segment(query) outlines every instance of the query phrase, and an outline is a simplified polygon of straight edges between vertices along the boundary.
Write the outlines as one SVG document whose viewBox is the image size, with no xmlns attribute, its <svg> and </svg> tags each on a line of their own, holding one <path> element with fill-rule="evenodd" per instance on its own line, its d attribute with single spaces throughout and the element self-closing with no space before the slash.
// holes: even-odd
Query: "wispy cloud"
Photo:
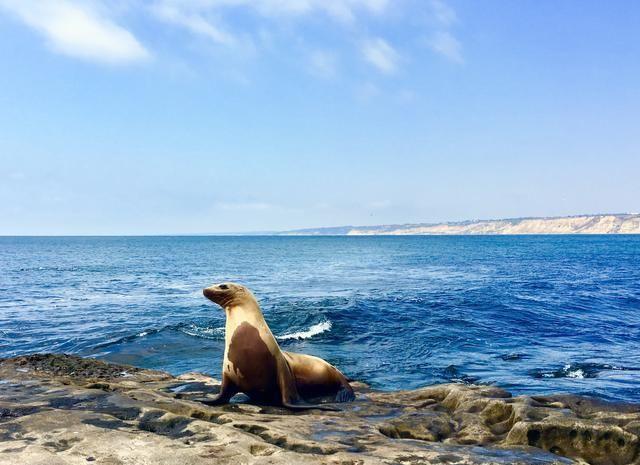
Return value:
<svg viewBox="0 0 640 465">
<path fill-rule="evenodd" d="M 396 72 L 398 68 L 399 56 L 398 52 L 387 42 L 381 38 L 373 38 L 365 41 L 362 45 L 362 53 L 365 60 L 366 61 L 380 71 L 386 74 L 392 74 Z"/>
<path fill-rule="evenodd" d="M 201 9 L 197 8 L 185 8 L 177 3 L 164 1 L 154 4 L 151 9 L 155 16 L 164 21 L 170 23 L 183 27 L 195 34 L 204 36 L 221 45 L 231 45 L 236 42 L 235 37 L 220 26 L 215 24 L 211 19 L 207 17 Z M 188 6 L 188 3 L 183 4 Z"/>
<path fill-rule="evenodd" d="M 434 15 L 435 19 L 441 26 L 448 27 L 455 23 L 457 20 L 457 15 L 454 9 L 443 1 L 441 0 L 431 0 L 431 8 Z"/>
<path fill-rule="evenodd" d="M 460 43 L 449 31 L 438 31 L 432 35 L 428 42 L 430 48 L 437 53 L 456 63 L 463 63 L 462 48 Z"/>
<path fill-rule="evenodd" d="M 391 0 L 196 0 L 192 1 L 176 0 L 156 0 L 152 5 L 151 10 L 158 16 L 167 21 L 186 28 L 193 33 L 207 35 L 217 42 L 230 44 L 234 41 L 233 35 L 228 31 L 223 30 L 220 24 L 220 18 L 227 13 L 232 13 L 239 10 L 249 11 L 260 17 L 276 20 L 283 17 L 302 17 L 317 14 L 321 14 L 343 23 L 353 23 L 361 12 L 372 14 L 381 14 L 387 7 Z"/>
<path fill-rule="evenodd" d="M 427 45 L 435 52 L 441 55 L 451 61 L 460 64 L 464 62 L 462 51 L 462 46 L 459 40 L 455 37 L 451 31 L 452 26 L 457 22 L 457 15 L 454 9 L 442 0 L 431 0 L 430 4 L 432 12 L 437 28 L 427 40 Z"/>
<path fill-rule="evenodd" d="M 117 24 L 101 11 L 91 7 L 92 3 L 85 2 L 81 3 L 68 0 L 0 0 L 0 8 L 7 10 L 27 25 L 37 31 L 43 36 L 52 50 L 70 56 L 92 61 L 111 64 L 125 64 L 148 59 L 151 55 L 132 33 Z"/>
<path fill-rule="evenodd" d="M 423 4 L 418 2 L 382 0 L 121 0 L 114 2 L 103 0 L 0 0 L 0 12 L 7 12 L 41 35 L 51 50 L 69 56 L 99 63 L 128 64 L 148 60 L 153 54 L 126 25 L 126 18 L 135 17 L 135 25 L 143 24 L 153 33 L 157 27 L 174 28 L 201 39 L 195 48 L 189 44 L 189 53 L 181 54 L 180 43 L 158 49 L 159 53 L 189 56 L 194 48 L 210 59 L 226 60 L 219 69 L 243 73 L 238 68 L 251 60 L 278 53 L 277 47 L 289 47 L 288 56 L 301 52 L 306 71 L 317 78 L 326 79 L 337 76 L 339 64 L 343 74 L 353 69 L 358 57 L 379 73 L 389 76 L 397 75 L 402 65 L 413 62 L 410 41 L 397 40 L 392 44 L 388 36 L 378 35 L 366 36 L 372 17 L 376 23 L 403 28 L 403 36 L 413 35 L 423 37 L 422 42 L 434 52 L 455 63 L 464 63 L 462 45 L 452 30 L 458 22 L 457 12 L 444 0 L 424 0 L 427 8 L 421 13 L 428 15 L 428 31 L 415 29 L 408 20 Z M 333 28 L 325 35 L 306 35 L 305 25 L 322 21 L 322 28 Z M 149 43 L 162 38 L 162 34 L 147 34 Z M 365 76 L 365 80 L 376 80 L 370 76 Z"/>
<path fill-rule="evenodd" d="M 294 16 L 307 15 L 317 13 L 322 13 L 341 21 L 353 21 L 359 11 L 366 11 L 372 13 L 380 13 L 386 9 L 391 0 L 202 0 L 187 2 L 180 0 L 158 0 L 162 3 L 170 3 L 176 5 L 194 5 L 208 9 L 251 8 L 262 16 L 281 16 L 285 15 Z"/>
<path fill-rule="evenodd" d="M 309 69 L 312 74 L 318 77 L 328 79 L 335 77 L 337 73 L 337 58 L 334 53 L 323 50 L 316 50 L 311 52 L 309 58 Z"/>
</svg>

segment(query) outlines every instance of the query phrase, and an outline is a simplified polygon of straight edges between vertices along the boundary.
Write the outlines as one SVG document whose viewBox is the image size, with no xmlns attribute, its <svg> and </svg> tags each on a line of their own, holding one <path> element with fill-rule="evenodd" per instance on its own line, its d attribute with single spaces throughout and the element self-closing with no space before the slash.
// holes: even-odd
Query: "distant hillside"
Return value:
<svg viewBox="0 0 640 465">
<path fill-rule="evenodd" d="M 413 224 L 369 226 L 352 226 L 317 228 L 295 230 L 278 233 L 280 235 L 504 235 L 527 234 L 640 234 L 640 214 L 599 214 L 561 217 L 521 218 L 492 220 L 473 220 L 469 221 L 429 224 L 425 223 Z"/>
</svg>

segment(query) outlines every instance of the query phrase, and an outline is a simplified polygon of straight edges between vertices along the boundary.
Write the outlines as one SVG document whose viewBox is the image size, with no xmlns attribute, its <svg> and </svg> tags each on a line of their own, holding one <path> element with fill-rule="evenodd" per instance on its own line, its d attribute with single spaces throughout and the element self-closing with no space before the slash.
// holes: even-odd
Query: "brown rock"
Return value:
<svg viewBox="0 0 640 465">
<path fill-rule="evenodd" d="M 639 464 L 640 407 L 632 405 L 612 404 L 577 396 L 513 397 L 506 391 L 491 386 L 439 385 L 411 391 L 377 392 L 358 384 L 356 402 L 339 405 L 341 412 L 309 411 L 293 412 L 280 408 L 237 403 L 212 408 L 194 400 L 217 393 L 218 383 L 205 375 L 192 373 L 175 378 L 165 373 L 61 355 L 34 355 L 0 361 L 0 464 L 86 464 L 91 457 L 99 464 L 297 464 L 355 465 L 376 464 L 555 464 L 576 462 L 597 465 Z"/>
</svg>

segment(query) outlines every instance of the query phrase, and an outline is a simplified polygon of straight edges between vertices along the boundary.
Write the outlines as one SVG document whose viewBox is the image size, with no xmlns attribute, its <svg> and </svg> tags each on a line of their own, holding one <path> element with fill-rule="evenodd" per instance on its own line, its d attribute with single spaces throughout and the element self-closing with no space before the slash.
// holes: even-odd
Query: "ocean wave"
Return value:
<svg viewBox="0 0 640 465">
<path fill-rule="evenodd" d="M 593 363 L 567 363 L 561 368 L 554 370 L 544 371 L 546 370 L 537 370 L 532 373 L 534 378 L 567 378 L 574 379 L 597 378 L 602 371 L 633 371 L 636 369 L 607 364 Z"/>
<path fill-rule="evenodd" d="M 513 361 L 524 360 L 522 359 L 528 358 L 527 354 L 521 353 L 509 353 L 505 354 L 499 355 L 499 359 L 500 358 L 504 361 Z"/>
<path fill-rule="evenodd" d="M 451 382 L 457 383 L 468 384 L 476 384 L 479 382 L 479 378 L 475 376 L 468 375 L 460 372 L 460 368 L 455 365 L 449 365 L 442 370 L 441 376 Z"/>
<path fill-rule="evenodd" d="M 225 331 L 225 327 L 216 327 L 202 326 L 192 323 L 188 324 L 183 324 L 175 325 L 171 328 L 190 336 L 195 337 L 206 339 L 219 339 L 224 336 Z"/>
<path fill-rule="evenodd" d="M 94 346 L 94 349 L 100 349 L 111 346 L 131 342 L 135 340 L 140 339 L 166 331 L 177 331 L 190 336 L 208 339 L 218 339 L 224 335 L 224 327 L 219 327 L 201 326 L 194 323 L 179 323 L 177 324 L 167 325 L 161 328 L 149 328 L 134 334 L 127 335 L 100 343 Z"/>
<path fill-rule="evenodd" d="M 299 340 L 308 339 L 319 334 L 326 332 L 331 330 L 333 324 L 328 320 L 310 326 L 307 330 L 284 334 L 276 337 L 277 339 L 282 340 L 287 340 L 294 339 Z"/>
<path fill-rule="evenodd" d="M 150 328 L 134 334 L 124 336 L 116 339 L 103 342 L 93 347 L 96 349 L 100 349 L 115 345 L 126 343 L 168 330 L 180 332 L 188 336 L 205 339 L 214 340 L 220 340 L 224 338 L 225 332 L 225 326 L 215 327 L 193 323 L 179 323 L 165 326 L 161 328 Z M 325 320 L 325 321 L 315 324 L 305 330 L 274 336 L 279 340 L 302 340 L 307 339 L 331 330 L 332 325 L 331 321 Z"/>
<path fill-rule="evenodd" d="M 208 339 L 219 339 L 225 335 L 225 326 L 217 327 L 203 326 L 193 323 L 183 323 L 165 328 L 179 331 L 190 336 Z M 279 340 L 289 340 L 294 339 L 298 340 L 307 339 L 320 334 L 331 330 L 332 326 L 331 321 L 326 320 L 311 326 L 305 330 L 274 336 Z"/>
<path fill-rule="evenodd" d="M 155 334 L 161 331 L 161 329 L 148 329 L 138 333 L 124 336 L 113 340 L 109 340 L 98 344 L 94 346 L 94 349 L 99 349 L 132 341 L 136 339 L 142 338 L 152 334 Z"/>
</svg>

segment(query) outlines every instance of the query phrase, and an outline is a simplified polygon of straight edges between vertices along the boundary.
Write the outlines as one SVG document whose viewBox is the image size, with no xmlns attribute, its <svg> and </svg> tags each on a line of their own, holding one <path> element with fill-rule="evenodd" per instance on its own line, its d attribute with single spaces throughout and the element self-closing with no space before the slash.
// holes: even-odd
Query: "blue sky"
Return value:
<svg viewBox="0 0 640 465">
<path fill-rule="evenodd" d="M 640 211 L 640 2 L 624 1 L 252 0 L 0 0 L 0 234 L 137 234 L 254 231 L 351 224 L 355 225 L 607 212 Z"/>
</svg>

